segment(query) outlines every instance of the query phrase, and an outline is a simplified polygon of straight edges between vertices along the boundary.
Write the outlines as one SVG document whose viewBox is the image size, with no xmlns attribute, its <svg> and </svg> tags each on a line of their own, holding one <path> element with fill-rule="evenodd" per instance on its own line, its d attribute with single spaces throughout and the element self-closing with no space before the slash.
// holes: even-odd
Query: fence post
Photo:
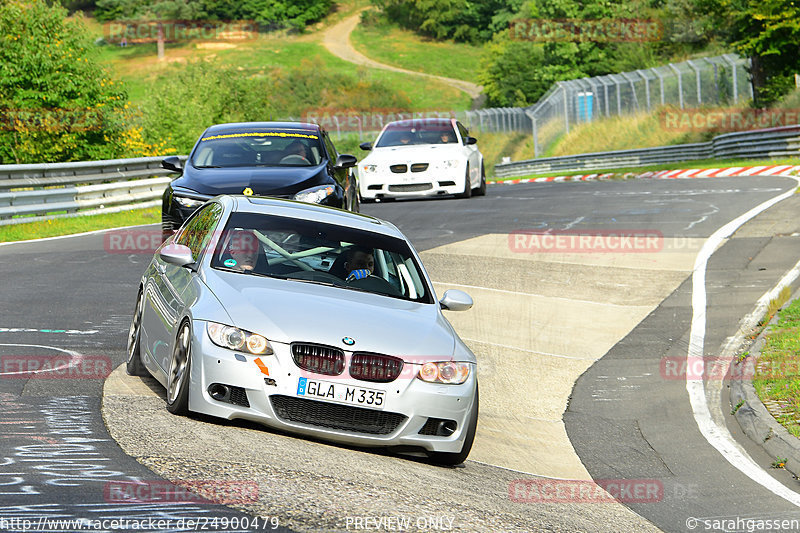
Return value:
<svg viewBox="0 0 800 533">
<path fill-rule="evenodd" d="M 569 131 L 568 102 L 566 86 L 565 85 L 561 85 L 563 92 L 563 106 L 565 125 L 565 131 L 568 135 Z"/>
<path fill-rule="evenodd" d="M 694 64 L 691 60 L 686 60 L 687 64 L 695 71 L 696 78 L 697 94 L 697 104 L 700 105 L 702 104 L 701 87 L 700 69 L 696 66 Z"/>
<path fill-rule="evenodd" d="M 645 82 L 646 98 L 647 111 L 650 112 L 651 110 L 651 101 L 649 83 L 649 78 L 645 74 L 645 70 L 638 70 L 639 75 L 643 78 Z"/>
<path fill-rule="evenodd" d="M 731 66 L 732 73 L 733 93 L 733 97 L 734 105 L 738 103 L 738 95 L 737 64 L 726 54 L 722 56 L 725 61 Z"/>
<path fill-rule="evenodd" d="M 670 63 L 667 65 L 677 74 L 678 80 L 679 103 L 681 109 L 684 109 L 684 101 L 682 87 L 682 76 L 680 71 L 674 64 Z"/>
</svg>

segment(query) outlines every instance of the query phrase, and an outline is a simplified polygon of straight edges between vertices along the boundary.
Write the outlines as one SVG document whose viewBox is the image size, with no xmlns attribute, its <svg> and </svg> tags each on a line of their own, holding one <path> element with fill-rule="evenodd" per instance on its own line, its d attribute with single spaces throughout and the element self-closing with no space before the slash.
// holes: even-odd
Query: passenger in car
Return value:
<svg viewBox="0 0 800 533">
<path fill-rule="evenodd" d="M 233 230 L 230 234 L 227 249 L 228 258 L 222 263 L 227 267 L 239 271 L 252 271 L 256 268 L 261 250 L 260 242 L 251 230 Z"/>
<path fill-rule="evenodd" d="M 367 277 L 374 272 L 374 257 L 371 249 L 363 247 L 355 247 L 348 249 L 346 262 L 343 264 L 347 273 L 347 280 L 360 279 Z"/>
</svg>

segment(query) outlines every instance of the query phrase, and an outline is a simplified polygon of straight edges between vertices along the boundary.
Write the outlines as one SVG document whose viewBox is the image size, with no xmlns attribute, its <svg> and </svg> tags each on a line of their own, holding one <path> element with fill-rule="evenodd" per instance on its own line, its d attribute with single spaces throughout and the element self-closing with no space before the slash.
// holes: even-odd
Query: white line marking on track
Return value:
<svg viewBox="0 0 800 533">
<path fill-rule="evenodd" d="M 617 307 L 630 309 L 643 308 L 649 309 L 653 307 L 649 305 L 626 305 L 601 302 L 554 296 L 548 296 L 535 293 L 531 293 L 491 288 L 488 287 L 476 286 L 438 281 L 434 281 L 435 284 L 445 285 L 455 287 L 459 287 L 469 289 L 473 289 L 517 295 L 526 296 L 533 296 L 557 300 L 573 302 L 584 304 L 588 304 L 606 307 Z"/>
<path fill-rule="evenodd" d="M 483 340 L 464 337 L 460 337 L 465 341 L 476 342 L 502 348 L 511 349 L 550 357 L 567 359 L 585 361 L 589 360 L 593 361 L 597 359 L 596 357 L 592 356 L 582 357 L 565 355 L 539 351 L 540 350 L 533 350 L 510 345 L 495 343 Z"/>
<path fill-rule="evenodd" d="M 90 335 L 99 333 L 99 330 L 86 330 L 64 329 L 35 329 L 37 328 L 0 327 L 0 333 L 44 333 L 55 334 L 78 335 Z"/>
<path fill-rule="evenodd" d="M 0 377 L 4 376 L 38 374 L 38 373 L 59 371 L 68 368 L 72 366 L 76 366 L 75 363 L 80 363 L 83 357 L 80 353 L 74 351 L 46 345 L 20 344 L 12 344 L 2 343 L 0 346 L 21 347 L 29 347 L 49 349 L 62 352 L 70 355 L 72 360 L 67 364 L 52 368 L 45 368 L 38 370 L 33 370 L 14 372 L 0 372 Z"/>
<path fill-rule="evenodd" d="M 110 228 L 74 234 L 34 239 L 19 241 L 0 242 L 0 246 L 6 246 L 20 244 L 33 243 L 77 237 L 99 234 L 111 231 L 135 228 L 140 227 L 153 226 L 160 225 L 157 223 L 152 224 L 144 224 L 129 226 Z"/>
<path fill-rule="evenodd" d="M 585 219 L 585 218 L 586 217 L 582 216 L 577 218 L 573 221 L 568 224 L 564 227 L 564 230 L 568 230 L 570 229 Z"/>
<path fill-rule="evenodd" d="M 707 402 L 704 379 L 690 379 L 687 373 L 686 387 L 695 419 L 699 429 L 707 441 L 732 465 L 755 482 L 800 508 L 800 495 L 785 486 L 762 469 L 734 439 L 726 427 L 715 422 Z M 703 358 L 706 325 L 707 297 L 705 288 L 707 263 L 719 244 L 745 223 L 770 207 L 793 195 L 795 191 L 795 187 L 757 206 L 721 227 L 707 239 L 697 257 L 692 277 L 692 306 L 693 312 L 687 356 L 687 363 L 694 358 Z M 800 185 L 800 178 L 794 178 Z"/>
</svg>

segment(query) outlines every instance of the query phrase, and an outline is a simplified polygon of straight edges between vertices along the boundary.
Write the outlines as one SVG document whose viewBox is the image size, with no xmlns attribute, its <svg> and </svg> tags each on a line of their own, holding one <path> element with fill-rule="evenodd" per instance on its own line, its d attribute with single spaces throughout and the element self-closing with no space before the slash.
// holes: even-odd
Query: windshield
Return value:
<svg viewBox="0 0 800 533">
<path fill-rule="evenodd" d="M 384 147 L 425 144 L 453 144 L 458 142 L 452 123 L 448 120 L 430 121 L 411 120 L 389 124 L 376 143 L 375 147 Z"/>
<path fill-rule="evenodd" d="M 292 218 L 250 213 L 234 213 L 224 229 L 211 262 L 212 268 L 248 275 L 259 275 L 300 282 L 324 284 L 344 289 L 364 291 L 391 297 L 425 303 L 433 303 L 432 295 L 407 243 L 403 240 L 368 231 Z"/>
<path fill-rule="evenodd" d="M 191 158 L 191 164 L 197 168 L 224 168 L 270 166 L 317 166 L 322 159 L 319 136 L 315 132 L 307 130 L 263 130 L 265 131 L 228 132 L 203 136 Z"/>
</svg>

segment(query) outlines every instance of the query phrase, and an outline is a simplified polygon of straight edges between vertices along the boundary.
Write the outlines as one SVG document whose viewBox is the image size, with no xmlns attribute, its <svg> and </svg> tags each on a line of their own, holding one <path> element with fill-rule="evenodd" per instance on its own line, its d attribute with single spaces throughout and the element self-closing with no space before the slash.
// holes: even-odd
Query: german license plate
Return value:
<svg viewBox="0 0 800 533">
<path fill-rule="evenodd" d="M 347 385 L 342 383 L 338 383 L 314 380 L 303 377 L 300 377 L 298 381 L 297 394 L 300 397 L 339 402 L 354 405 L 373 407 L 383 407 L 385 398 L 385 392 L 377 390 Z"/>
</svg>

